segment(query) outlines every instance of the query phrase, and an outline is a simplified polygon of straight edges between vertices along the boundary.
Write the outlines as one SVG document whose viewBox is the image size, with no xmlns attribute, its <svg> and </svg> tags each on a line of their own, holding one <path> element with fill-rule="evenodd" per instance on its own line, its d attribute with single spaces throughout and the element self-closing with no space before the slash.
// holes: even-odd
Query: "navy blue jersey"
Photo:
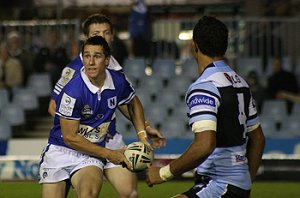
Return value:
<svg viewBox="0 0 300 198">
<path fill-rule="evenodd" d="M 90 141 L 101 146 L 105 146 L 105 140 L 108 129 L 109 126 L 116 109 L 119 105 L 128 104 L 136 94 L 130 83 L 122 72 L 106 69 L 106 78 L 103 87 L 100 89 L 92 84 L 84 72 L 83 67 L 79 75 L 75 76 L 68 82 L 59 95 L 56 100 L 57 107 L 56 108 L 56 113 L 54 121 L 54 127 L 50 130 L 49 143 L 51 144 L 67 146 L 63 140 L 59 120 L 61 116 L 68 119 L 80 120 L 80 125 L 78 134 L 84 137 Z"/>
<path fill-rule="evenodd" d="M 201 175 L 207 175 L 214 179 L 221 180 L 225 182 L 239 187 L 245 189 L 250 189 L 251 181 L 248 169 L 247 160 L 245 155 L 246 151 L 246 134 L 251 126 L 258 125 L 258 117 L 255 105 L 248 84 L 223 61 L 217 61 L 206 67 L 200 76 L 189 88 L 186 95 L 186 103 L 188 108 L 189 124 L 192 126 L 194 122 L 203 121 L 212 121 L 216 123 L 216 147 L 212 154 L 202 163 L 197 168 L 197 172 Z"/>
</svg>

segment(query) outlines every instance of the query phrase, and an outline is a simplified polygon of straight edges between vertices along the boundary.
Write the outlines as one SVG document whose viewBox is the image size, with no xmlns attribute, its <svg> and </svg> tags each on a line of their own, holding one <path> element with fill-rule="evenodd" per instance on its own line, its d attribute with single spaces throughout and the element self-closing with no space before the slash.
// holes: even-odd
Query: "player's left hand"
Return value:
<svg viewBox="0 0 300 198">
<path fill-rule="evenodd" d="M 147 137 L 142 137 L 144 138 L 139 138 L 139 141 L 144 143 L 146 145 L 152 150 L 153 150 L 153 148 L 149 141 Z"/>
<path fill-rule="evenodd" d="M 160 167 L 150 166 L 146 171 L 146 182 L 149 187 L 151 187 L 155 184 L 159 184 L 164 182 L 160 177 L 159 173 Z"/>
<path fill-rule="evenodd" d="M 151 127 L 151 126 L 148 122 L 144 123 L 146 124 L 146 131 L 148 136 L 151 140 L 153 144 L 153 148 L 160 148 L 164 146 L 166 146 L 166 138 L 156 129 Z"/>
</svg>

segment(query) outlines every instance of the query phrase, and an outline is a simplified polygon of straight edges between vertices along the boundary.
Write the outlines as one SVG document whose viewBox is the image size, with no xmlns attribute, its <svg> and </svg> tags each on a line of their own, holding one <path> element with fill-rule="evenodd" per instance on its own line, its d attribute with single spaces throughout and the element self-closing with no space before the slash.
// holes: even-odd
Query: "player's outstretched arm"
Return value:
<svg viewBox="0 0 300 198">
<path fill-rule="evenodd" d="M 152 166 L 148 168 L 146 174 L 147 176 L 146 181 L 149 186 L 167 181 L 173 178 L 174 176 L 179 175 L 198 166 L 201 163 L 212 153 L 215 148 L 216 144 L 216 131 L 204 131 L 202 132 L 195 133 L 195 139 L 184 153 L 177 159 L 173 161 L 168 165 L 160 168 Z"/>
<path fill-rule="evenodd" d="M 127 167 L 131 167 L 131 165 L 126 158 L 124 154 L 125 148 L 117 150 L 111 150 L 93 143 L 81 136 L 77 133 L 79 126 L 79 120 L 75 120 L 67 119 L 61 117 L 60 120 L 61 129 L 64 141 L 68 146 L 78 151 L 100 158 L 105 158 L 111 161 L 112 163 L 117 164 L 123 164 L 125 163 Z"/>
</svg>

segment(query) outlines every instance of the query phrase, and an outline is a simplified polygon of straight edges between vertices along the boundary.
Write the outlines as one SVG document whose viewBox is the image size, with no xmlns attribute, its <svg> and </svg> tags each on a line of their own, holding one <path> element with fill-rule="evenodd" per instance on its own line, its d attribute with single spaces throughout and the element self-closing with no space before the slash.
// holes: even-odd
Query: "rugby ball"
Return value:
<svg viewBox="0 0 300 198">
<path fill-rule="evenodd" d="M 133 142 L 127 146 L 125 151 L 124 154 L 128 161 L 131 163 L 132 167 L 131 169 L 127 169 L 133 172 L 140 172 L 148 168 L 148 167 L 152 162 L 154 158 L 154 152 L 148 146 L 141 142 Z"/>
</svg>

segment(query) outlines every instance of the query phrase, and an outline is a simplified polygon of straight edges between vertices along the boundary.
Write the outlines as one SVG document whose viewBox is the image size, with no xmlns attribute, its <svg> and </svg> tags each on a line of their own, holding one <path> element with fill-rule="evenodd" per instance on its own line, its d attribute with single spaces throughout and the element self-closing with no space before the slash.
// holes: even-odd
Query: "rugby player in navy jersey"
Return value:
<svg viewBox="0 0 300 198">
<path fill-rule="evenodd" d="M 136 174 L 131 172 L 126 169 L 122 168 L 122 166 L 107 162 L 104 168 L 104 174 L 107 179 L 112 185 L 116 190 L 121 198 L 132 198 L 137 197 L 137 178 Z M 87 38 L 98 35 L 102 36 L 107 41 L 110 46 L 113 41 L 113 26 L 108 18 L 100 14 L 93 14 L 86 19 L 83 24 L 83 32 Z M 82 56 L 81 54 L 77 57 L 64 68 L 61 79 L 57 82 L 52 93 L 51 99 L 48 111 L 54 117 L 56 105 L 55 100 L 58 96 L 63 88 L 71 79 L 79 74 L 81 69 L 83 65 L 82 60 Z M 109 139 L 106 145 L 107 148 L 113 149 L 117 149 L 121 148 L 125 145 L 123 140 L 123 136 L 116 131 L 116 121 L 115 114 L 109 127 Z M 148 122 L 145 122 L 147 135 L 149 136 L 152 141 L 154 148 L 158 148 L 165 145 L 166 141 L 164 137 L 155 129 L 150 126 Z M 113 56 L 110 56 L 110 60 L 107 68 L 114 70 L 122 70 L 122 68 Z M 124 114 L 129 118 L 129 114 L 128 112 L 127 105 L 123 105 L 118 107 L 122 112 Z M 140 140 L 144 141 L 145 134 L 140 132 Z M 136 99 L 141 106 L 141 104 L 137 96 Z"/>
<path fill-rule="evenodd" d="M 157 167 L 151 166 L 147 171 L 147 176 L 146 181 L 149 186 L 156 184 L 162 183 L 171 179 L 175 176 L 196 168 L 195 185 L 189 190 L 174 197 L 193 197 L 210 198 L 214 197 L 246 198 L 250 197 L 251 184 L 254 180 L 261 161 L 263 152 L 265 139 L 259 121 L 254 101 L 249 88 L 245 80 L 232 70 L 223 59 L 228 45 L 228 30 L 225 24 L 213 17 L 209 16 L 203 16 L 198 22 L 194 28 L 193 33 L 193 42 L 194 54 L 198 64 L 199 77 L 195 82 L 190 85 L 187 91 L 185 99 L 188 111 L 189 123 L 194 134 L 194 139 L 188 148 L 180 157 L 164 167 Z"/>
<path fill-rule="evenodd" d="M 82 48 L 82 53 L 84 68 L 81 69 L 80 74 L 72 78 L 70 82 L 64 87 L 56 100 L 57 106 L 54 121 L 54 125 L 50 131 L 48 143 L 41 156 L 40 167 L 40 182 L 43 186 L 42 194 L 44 198 L 54 197 L 56 198 L 65 197 L 65 180 L 70 180 L 77 197 L 98 197 L 100 192 L 103 180 L 103 169 L 106 162 L 106 159 L 115 164 L 121 164 L 128 167 L 132 167 L 123 154 L 124 148 L 116 150 L 109 149 L 105 147 L 108 129 L 115 111 L 119 105 L 127 104 L 132 122 L 137 132 L 145 130 L 143 110 L 135 96 L 135 92 L 132 86 L 123 73 L 118 71 L 107 69 L 110 58 L 110 49 L 104 38 L 100 36 L 95 36 L 86 40 Z"/>
</svg>

